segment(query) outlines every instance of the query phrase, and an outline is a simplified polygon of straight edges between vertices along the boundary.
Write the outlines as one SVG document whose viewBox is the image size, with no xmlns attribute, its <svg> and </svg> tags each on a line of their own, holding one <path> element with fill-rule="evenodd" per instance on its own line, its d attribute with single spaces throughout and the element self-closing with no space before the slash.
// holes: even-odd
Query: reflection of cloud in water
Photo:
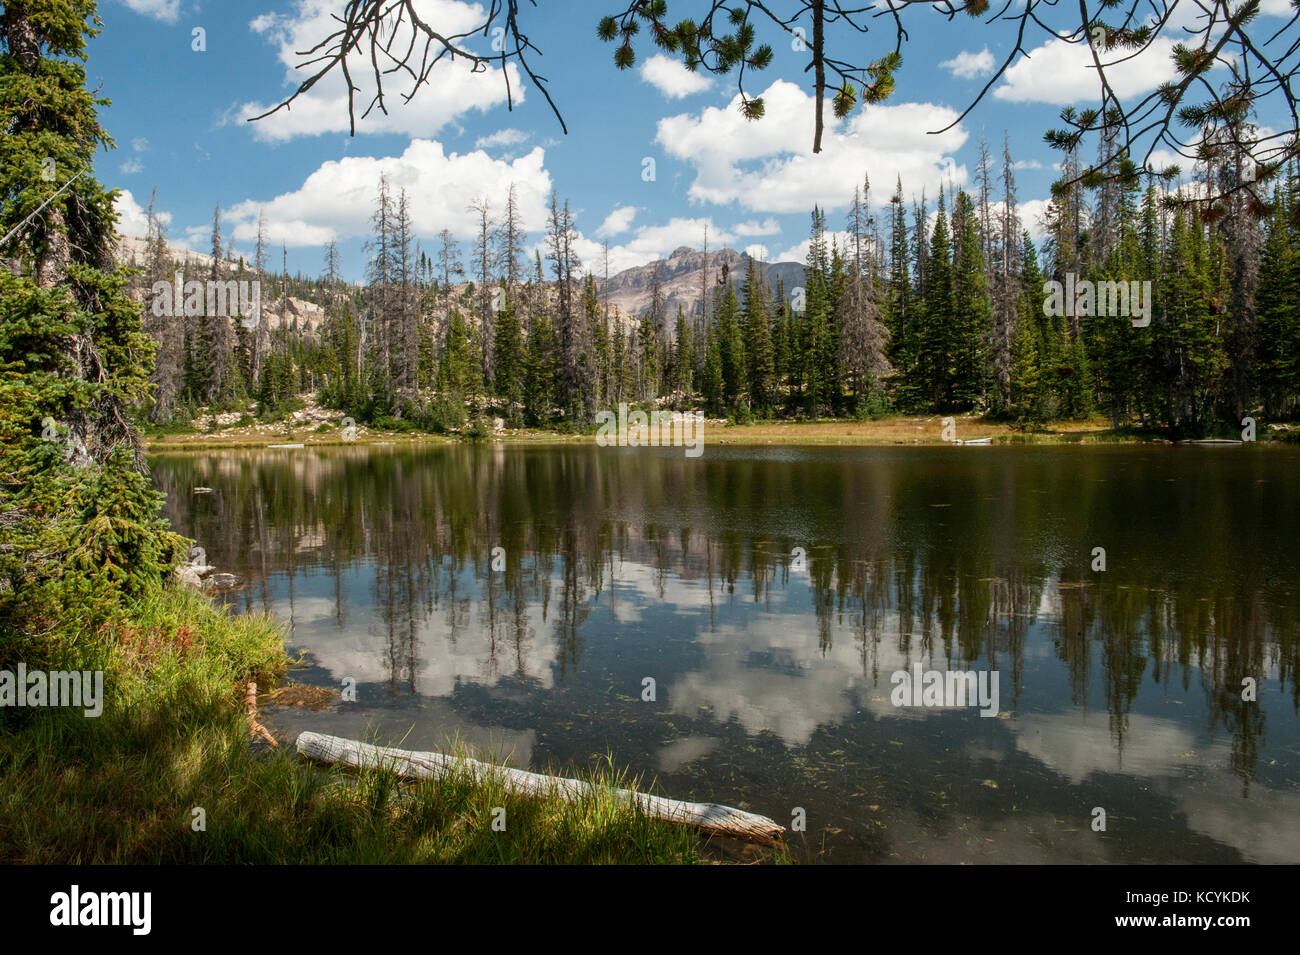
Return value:
<svg viewBox="0 0 1300 955">
<path fill-rule="evenodd" d="M 1252 785 L 1247 798 L 1242 798 L 1240 780 L 1233 776 L 1217 776 L 1211 779 L 1194 783 L 1195 788 L 1181 781 L 1168 786 L 1170 796 L 1177 801 L 1186 816 L 1189 827 L 1241 851 L 1248 861 L 1264 864 L 1296 864 L 1300 859 L 1300 793 Z"/>
<path fill-rule="evenodd" d="M 615 620 L 622 625 L 641 621 L 645 608 L 666 606 L 679 614 L 709 611 L 711 603 L 722 604 L 736 596 L 720 592 L 724 589 L 715 581 L 715 592 L 711 600 L 706 581 L 682 578 L 672 571 L 662 574 L 652 565 L 625 559 L 615 562 L 612 587 L 606 591 L 608 604 Z"/>
<path fill-rule="evenodd" d="M 805 614 L 792 621 L 789 615 L 758 614 L 745 629 L 727 626 L 698 634 L 696 640 L 705 653 L 701 667 L 674 680 L 667 693 L 674 712 L 694 717 L 702 707 L 723 723 L 734 718 L 750 733 L 772 731 L 788 745 L 806 745 L 820 724 L 841 722 L 852 714 L 856 706 L 848 692 L 864 679 L 856 646 L 837 643 L 828 654 L 821 651 L 815 618 Z M 749 661 L 756 654 L 766 661 L 760 666 Z"/>
<path fill-rule="evenodd" d="M 1230 760 L 1230 746 L 1223 741 L 1197 746 L 1197 735 L 1173 721 L 1130 713 L 1122 757 L 1110 736 L 1108 715 L 1104 713 L 1026 715 L 1008 725 L 1016 735 L 1017 747 L 1077 785 L 1094 773 L 1121 773 L 1150 780 L 1152 787 L 1174 802 L 1185 816 L 1188 827 L 1241 852 L 1248 861 L 1267 864 L 1292 864 L 1300 859 L 1300 793 L 1272 789 L 1256 783 L 1250 787 L 1249 796 L 1243 799 L 1239 777 L 1217 773 L 1187 777 L 1187 768 L 1224 766 Z M 1194 750 L 1195 758 L 1182 756 Z"/>
<path fill-rule="evenodd" d="M 491 686 L 503 679 L 529 679 L 548 689 L 553 686 L 557 647 L 539 602 L 529 602 L 524 614 L 525 636 L 517 645 L 514 607 L 507 595 L 501 595 L 495 640 L 478 614 L 481 606 L 476 600 L 470 624 L 458 627 L 454 640 L 448 618 L 450 606 L 445 600 L 428 616 L 416 621 L 414 642 L 416 691 L 425 697 L 450 697 L 459 681 Z M 328 671 L 336 682 L 351 676 L 359 684 L 388 682 L 393 675 L 384 623 L 372 605 L 351 607 L 344 626 L 339 625 L 334 597 L 295 597 L 293 643 L 309 647 L 313 661 Z M 284 619 L 288 619 L 288 608 L 281 600 L 274 609 Z"/>
<path fill-rule="evenodd" d="M 869 646 L 870 659 L 864 664 L 861 636 L 849 625 L 833 626 L 831 648 L 822 647 L 816 614 L 785 611 L 779 615 L 756 612 L 745 627 L 727 625 L 697 634 L 696 643 L 704 650 L 702 666 L 672 682 L 667 695 L 674 712 L 694 717 L 701 708 L 711 710 L 717 721 L 737 720 L 750 734 L 772 731 L 790 746 L 807 744 L 819 726 L 843 722 L 863 708 L 877 717 L 921 719 L 954 711 L 950 708 L 896 707 L 890 699 L 892 673 L 920 661 L 926 669 L 947 669 L 945 661 L 924 655 L 916 645 L 907 653 L 886 637 Z M 897 615 L 881 614 L 879 633 L 897 634 Z M 1009 704 L 1009 674 L 1003 673 L 1000 691 L 1004 710 Z M 969 707 L 970 717 L 980 719 L 977 708 Z M 987 663 L 977 662 L 971 668 L 987 669 Z"/>
<path fill-rule="evenodd" d="M 1009 724 L 1016 737 L 1017 748 L 1038 760 L 1055 772 L 1078 784 L 1093 773 L 1120 773 L 1149 777 L 1180 774 L 1191 763 L 1181 754 L 1197 749 L 1197 735 L 1174 721 L 1133 713 L 1128 714 L 1122 752 L 1117 748 L 1110 731 L 1110 718 L 1104 711 L 1054 714 L 1024 714 Z M 1198 749 L 1195 764 L 1202 765 L 1227 758 L 1224 744 L 1214 744 L 1209 752 L 1204 748 Z"/>
<path fill-rule="evenodd" d="M 693 762 L 706 756 L 718 747 L 721 741 L 715 738 L 695 735 L 680 738 L 664 746 L 658 754 L 658 763 L 660 771 L 670 773 L 675 772 Z"/>
</svg>

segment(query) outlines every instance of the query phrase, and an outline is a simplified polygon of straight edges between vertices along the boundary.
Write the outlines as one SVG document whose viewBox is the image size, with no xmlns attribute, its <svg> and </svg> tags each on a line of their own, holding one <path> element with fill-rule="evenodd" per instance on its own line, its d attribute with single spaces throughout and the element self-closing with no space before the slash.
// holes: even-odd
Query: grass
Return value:
<svg viewBox="0 0 1300 955">
<path fill-rule="evenodd" d="M 705 860 L 708 847 L 695 832 L 651 819 L 612 798 L 611 787 L 630 784 L 609 766 L 585 775 L 596 791 L 586 800 L 526 799 L 466 776 L 416 784 L 404 783 L 388 770 L 338 771 L 307 764 L 287 749 L 251 746 L 239 688 L 254 679 L 269 687 L 287 667 L 280 630 L 268 616 L 234 616 L 193 592 L 168 589 L 132 606 L 120 622 L 89 636 L 68 625 L 67 646 L 79 648 L 80 668 L 105 669 L 105 705 L 100 718 L 84 718 L 79 710 L 6 710 L 0 728 L 0 862 L 45 864 L 152 863 L 693 863 Z M 493 831 L 497 808 L 505 809 L 505 831 Z M 203 810 L 204 828 L 197 830 L 195 809 Z"/>
<path fill-rule="evenodd" d="M 705 430 L 706 443 L 746 445 L 781 444 L 839 444 L 850 445 L 943 444 L 943 415 L 928 416 L 892 415 L 873 420 L 827 419 L 808 421 L 761 421 L 745 424 L 706 423 Z M 1033 431 L 1024 431 L 1013 424 L 966 415 L 954 415 L 956 435 L 961 440 L 992 437 L 995 443 L 1022 443 L 1125 442 L 1150 440 L 1133 432 L 1111 430 L 1108 421 L 1098 418 L 1081 421 L 1056 421 Z M 150 438 L 149 449 L 156 451 L 188 449 L 206 450 L 261 447 L 286 441 L 285 433 L 234 434 L 220 431 L 212 433 L 191 433 Z M 457 438 L 410 430 L 383 430 L 377 426 L 348 443 L 331 429 L 306 430 L 293 439 L 314 446 L 375 443 L 454 442 Z M 511 429 L 493 439 L 511 443 L 579 443 L 593 440 L 594 426 L 589 434 L 539 429 Z"/>
</svg>

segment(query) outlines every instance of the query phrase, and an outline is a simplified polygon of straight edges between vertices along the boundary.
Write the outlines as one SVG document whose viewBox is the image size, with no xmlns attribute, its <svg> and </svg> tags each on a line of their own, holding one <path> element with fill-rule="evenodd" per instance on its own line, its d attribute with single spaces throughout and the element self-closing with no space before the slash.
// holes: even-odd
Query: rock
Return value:
<svg viewBox="0 0 1300 955">
<path fill-rule="evenodd" d="M 190 587 L 194 589 L 202 589 L 202 580 L 192 566 L 188 565 L 181 565 L 176 568 L 174 572 L 177 582 L 183 586 Z"/>
<path fill-rule="evenodd" d="M 207 577 L 202 584 L 204 591 L 210 593 L 218 593 L 230 591 L 241 588 L 245 585 L 245 581 L 236 575 L 225 573 L 214 573 Z"/>
<path fill-rule="evenodd" d="M 493 429 L 494 433 L 500 433 L 504 430 L 505 424 L 502 418 L 497 417 L 492 419 Z"/>
</svg>

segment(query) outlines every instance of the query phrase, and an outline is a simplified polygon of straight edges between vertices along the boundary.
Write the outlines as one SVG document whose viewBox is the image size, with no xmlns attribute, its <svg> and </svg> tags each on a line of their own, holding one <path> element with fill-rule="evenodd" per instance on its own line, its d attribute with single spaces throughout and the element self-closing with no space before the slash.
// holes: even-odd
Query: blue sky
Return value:
<svg viewBox="0 0 1300 955">
<path fill-rule="evenodd" d="M 610 243 L 611 271 L 651 261 L 684 244 L 698 248 L 707 222 L 711 249 L 724 244 L 775 260 L 803 257 L 812 203 L 825 207 L 831 228 L 842 230 L 854 183 L 871 174 L 873 207 L 884 206 L 900 174 L 908 196 L 948 183 L 970 185 L 982 131 L 999 160 L 1004 129 L 1010 134 L 1023 222 L 1035 233 L 1057 157 L 1041 141 L 1063 104 L 1093 102 L 1096 80 L 1079 62 L 1087 49 L 1033 38 L 1034 58 L 1020 62 L 961 126 L 941 136 L 927 134 L 951 122 L 979 91 L 1014 39 L 1008 28 L 916 11 L 893 98 L 831 125 L 822 154 L 812 155 L 812 102 L 806 56 L 779 35 L 759 33 L 777 52 L 772 66 L 747 80 L 748 91 L 765 95 L 767 117 L 749 123 L 734 109 L 735 79 L 692 75 L 641 41 L 636 68 L 618 72 L 594 28 L 615 0 L 547 0 L 522 10 L 524 30 L 543 54 L 534 61 L 569 124 L 566 136 L 538 90 L 517 82 L 515 110 L 507 111 L 503 78 L 449 65 L 408 104 L 401 103 L 402 82 L 386 87 L 391 115 L 361 122 L 356 137 L 348 137 L 341 83 L 324 82 L 289 112 L 254 124 L 244 120 L 258 105 L 273 106 L 293 88 L 294 52 L 330 33 L 328 16 L 343 0 L 207 0 L 100 0 L 104 31 L 89 47 L 88 81 L 114 102 L 100 116 L 119 148 L 96 162 L 100 180 L 123 191 L 121 232 L 143 234 L 143 208 L 155 186 L 170 242 L 205 251 L 214 205 L 222 205 L 225 239 L 250 258 L 259 213 L 264 215 L 277 269 L 283 242 L 291 270 L 319 273 L 327 239 L 338 240 L 346 277 L 359 280 L 364 270 L 364 247 L 380 171 L 409 193 L 416 231 L 432 254 L 434 236 L 446 226 L 467 243 L 473 229 L 467 203 L 482 194 L 499 210 L 510 182 L 516 184 L 531 244 L 541 241 L 545 203 L 552 186 L 571 201 L 583 239 L 578 248 L 589 268 L 602 272 L 601 240 Z M 1120 76 L 1121 95 L 1141 95 L 1169 76 L 1168 58 L 1147 55 Z M 420 0 L 429 22 L 481 22 L 481 6 L 456 0 Z M 864 37 L 849 38 L 865 61 L 892 47 L 892 32 L 883 19 Z M 670 19 L 697 12 L 699 0 L 669 0 Z M 196 29 L 202 29 L 204 51 L 194 51 Z M 1286 0 L 1266 0 L 1265 9 L 1286 8 Z"/>
</svg>

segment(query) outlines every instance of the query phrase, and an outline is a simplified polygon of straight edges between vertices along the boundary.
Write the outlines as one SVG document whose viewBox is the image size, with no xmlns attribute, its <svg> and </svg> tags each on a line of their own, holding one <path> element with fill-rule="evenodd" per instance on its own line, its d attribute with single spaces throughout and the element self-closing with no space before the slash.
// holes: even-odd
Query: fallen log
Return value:
<svg viewBox="0 0 1300 955">
<path fill-rule="evenodd" d="M 432 752 L 405 751 L 312 732 L 302 732 L 295 745 L 299 754 L 316 762 L 362 768 L 386 767 L 405 779 L 438 779 L 465 771 L 476 781 L 494 780 L 512 792 L 529 797 L 555 796 L 573 802 L 592 794 L 593 786 L 581 780 L 545 775 Z M 781 840 L 785 829 L 770 818 L 723 805 L 680 801 L 624 789 L 614 789 L 618 801 L 634 803 L 648 816 L 679 824 L 694 826 L 706 833 L 762 843 L 772 843 Z"/>
</svg>

